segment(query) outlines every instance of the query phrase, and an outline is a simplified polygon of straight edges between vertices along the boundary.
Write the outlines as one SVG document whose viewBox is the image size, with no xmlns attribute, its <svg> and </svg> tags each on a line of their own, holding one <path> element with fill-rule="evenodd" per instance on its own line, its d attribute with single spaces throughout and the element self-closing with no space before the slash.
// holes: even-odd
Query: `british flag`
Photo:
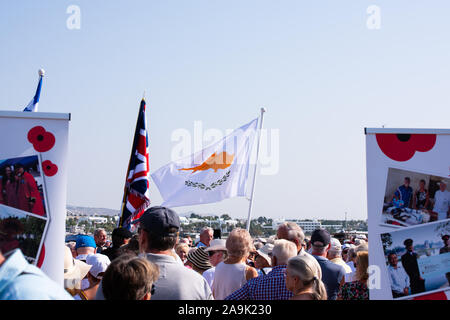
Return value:
<svg viewBox="0 0 450 320">
<path fill-rule="evenodd" d="M 139 218 L 142 214 L 150 205 L 149 184 L 149 161 L 148 142 L 147 123 L 145 114 L 146 108 L 146 104 L 144 99 L 142 99 L 140 106 L 129 164 L 127 172 L 127 176 L 124 191 L 124 195 L 122 203 L 119 223 L 119 227 L 123 227 L 132 230 L 132 221 Z"/>
</svg>

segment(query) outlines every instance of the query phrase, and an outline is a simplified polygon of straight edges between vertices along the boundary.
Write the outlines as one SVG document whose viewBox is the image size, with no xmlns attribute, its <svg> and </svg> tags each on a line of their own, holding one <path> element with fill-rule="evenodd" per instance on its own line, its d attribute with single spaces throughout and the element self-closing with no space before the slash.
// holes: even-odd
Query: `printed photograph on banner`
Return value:
<svg viewBox="0 0 450 320">
<path fill-rule="evenodd" d="M 385 264 L 389 278 L 393 299 L 407 299 L 422 295 L 446 290 L 450 289 L 449 283 L 450 279 L 450 248 L 449 244 L 450 230 L 450 220 L 440 222 L 435 222 L 424 225 L 405 228 L 386 233 L 380 235 L 384 252 L 385 260 Z"/>
<path fill-rule="evenodd" d="M 393 168 L 389 168 L 388 172 L 381 219 L 380 224 L 399 227 L 406 227 L 424 224 L 426 223 L 447 220 L 450 216 L 450 187 L 449 189 L 450 178 L 441 177 L 436 175 Z"/>
<path fill-rule="evenodd" d="M 0 159 L 0 204 L 17 209 L 43 217 L 47 217 L 47 211 L 44 182 L 41 163 L 37 155 L 20 157 L 5 159 Z"/>
<path fill-rule="evenodd" d="M 0 249 L 3 255 L 6 255 L 13 250 L 19 248 L 28 261 L 29 263 L 36 264 L 44 241 L 47 224 L 48 219 L 10 207 L 0 204 Z"/>
</svg>

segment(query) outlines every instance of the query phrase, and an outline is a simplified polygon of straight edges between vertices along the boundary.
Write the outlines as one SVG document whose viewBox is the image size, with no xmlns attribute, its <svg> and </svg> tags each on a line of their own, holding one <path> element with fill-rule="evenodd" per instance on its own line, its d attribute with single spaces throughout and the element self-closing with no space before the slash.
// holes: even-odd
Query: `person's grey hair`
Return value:
<svg viewBox="0 0 450 320">
<path fill-rule="evenodd" d="M 304 233 L 302 229 L 297 223 L 293 222 L 284 222 L 282 225 L 286 228 L 288 235 L 288 240 L 292 241 L 297 240 L 298 240 L 299 244 L 302 245 L 304 241 L 305 237 Z"/>
<path fill-rule="evenodd" d="M 208 234 L 210 232 L 214 232 L 213 228 L 209 227 L 205 227 L 201 230 L 200 234 L 204 234 L 207 230 Z"/>
<path fill-rule="evenodd" d="M 106 230 L 103 228 L 99 228 L 94 231 L 94 235 L 95 237 L 99 235 L 102 231 L 106 233 Z"/>
<path fill-rule="evenodd" d="M 279 265 L 286 265 L 289 259 L 297 255 L 297 248 L 295 244 L 291 241 L 285 240 L 286 239 L 281 239 L 274 242 L 274 246 L 272 250 L 272 256 L 276 257 L 278 266 Z"/>
</svg>

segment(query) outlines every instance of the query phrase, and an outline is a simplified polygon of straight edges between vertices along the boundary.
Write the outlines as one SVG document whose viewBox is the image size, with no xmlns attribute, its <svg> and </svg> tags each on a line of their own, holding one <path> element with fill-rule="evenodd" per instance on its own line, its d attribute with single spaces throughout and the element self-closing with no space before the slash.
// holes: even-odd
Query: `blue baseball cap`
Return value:
<svg viewBox="0 0 450 320">
<path fill-rule="evenodd" d="M 96 248 L 97 246 L 95 241 L 93 237 L 86 235 L 78 235 L 75 248 L 76 249 L 84 247 L 89 247 Z"/>
</svg>

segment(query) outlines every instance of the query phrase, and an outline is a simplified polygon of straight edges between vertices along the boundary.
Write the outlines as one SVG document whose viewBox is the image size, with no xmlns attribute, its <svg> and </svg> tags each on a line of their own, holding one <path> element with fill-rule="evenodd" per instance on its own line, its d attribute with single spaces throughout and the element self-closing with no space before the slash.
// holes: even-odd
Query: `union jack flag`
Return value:
<svg viewBox="0 0 450 320">
<path fill-rule="evenodd" d="M 146 108 L 146 104 L 144 99 L 142 99 L 140 106 L 129 164 L 127 172 L 127 176 L 124 191 L 124 195 L 122 203 L 119 223 L 119 227 L 123 227 L 131 230 L 133 225 L 130 222 L 140 218 L 141 214 L 150 206 L 149 183 L 149 159 L 148 142 L 147 123 L 145 114 Z"/>
</svg>

